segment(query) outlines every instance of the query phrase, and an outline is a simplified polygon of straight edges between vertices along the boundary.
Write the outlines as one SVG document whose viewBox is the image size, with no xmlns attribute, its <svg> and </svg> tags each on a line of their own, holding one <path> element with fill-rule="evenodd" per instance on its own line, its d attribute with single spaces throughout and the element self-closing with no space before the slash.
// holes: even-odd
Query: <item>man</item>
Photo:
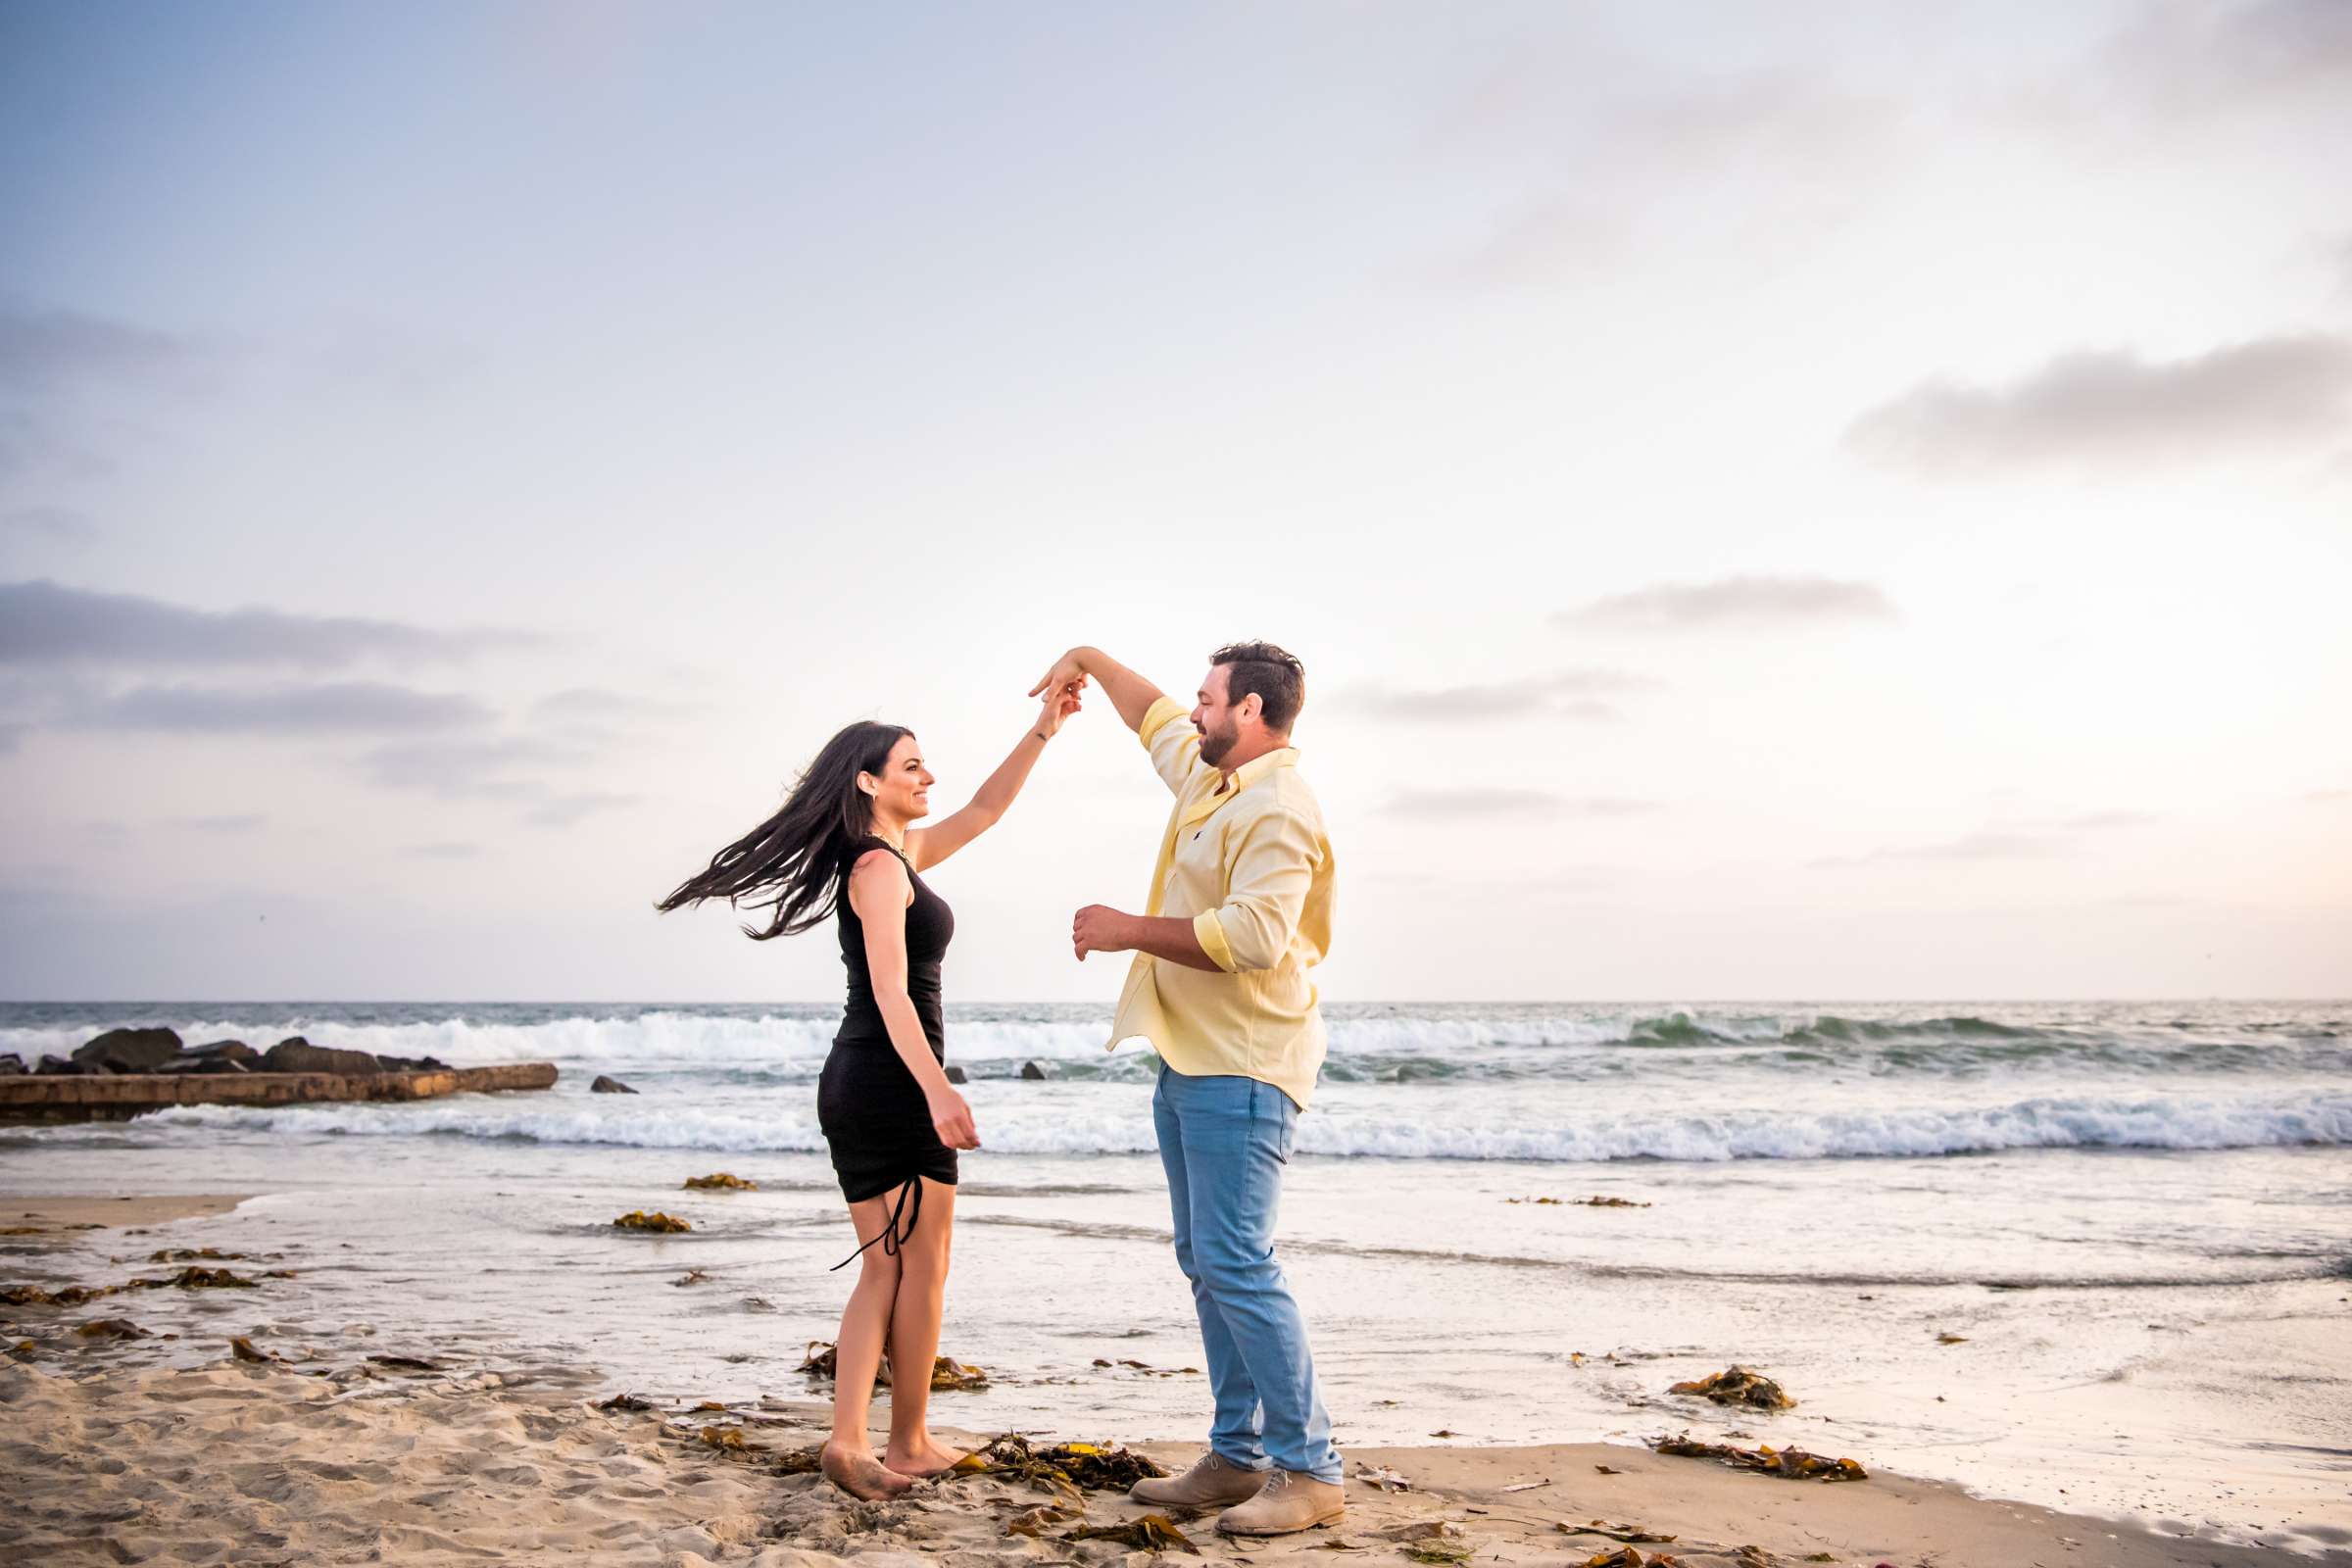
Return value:
<svg viewBox="0 0 2352 1568">
<path fill-rule="evenodd" d="M 1334 862 L 1316 800 L 1298 771 L 1289 734 L 1304 700 L 1301 662 L 1273 644 L 1251 641 L 1217 650 L 1191 711 L 1096 647 L 1073 648 L 1039 684 L 1039 692 L 1089 677 L 1101 684 L 1176 797 L 1142 915 L 1096 905 L 1078 910 L 1072 930 L 1075 954 L 1135 952 L 1110 1041 L 1146 1036 L 1162 1061 L 1152 1108 L 1170 1192 L 1176 1258 L 1193 1287 L 1215 1405 L 1209 1451 L 1183 1476 L 1139 1482 L 1131 1495 L 1148 1503 L 1227 1506 L 1216 1527 L 1228 1535 L 1280 1536 L 1343 1517 L 1343 1468 L 1317 1390 L 1302 1318 L 1271 1249 L 1282 1174 L 1325 1054 L 1326 1038 L 1307 972 L 1329 948 Z"/>
</svg>

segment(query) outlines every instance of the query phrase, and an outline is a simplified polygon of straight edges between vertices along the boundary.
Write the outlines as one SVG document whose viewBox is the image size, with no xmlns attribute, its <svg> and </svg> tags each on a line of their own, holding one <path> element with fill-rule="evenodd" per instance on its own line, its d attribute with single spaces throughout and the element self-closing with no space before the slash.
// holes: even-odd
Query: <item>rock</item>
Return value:
<svg viewBox="0 0 2352 1568">
<path fill-rule="evenodd" d="M 34 1075 L 55 1076 L 103 1075 L 105 1068 L 50 1054 L 44 1054 L 34 1069 Z"/>
<path fill-rule="evenodd" d="M 601 1094 L 628 1094 L 633 1095 L 639 1092 L 617 1080 L 606 1075 L 598 1075 L 591 1084 L 591 1092 Z"/>
<path fill-rule="evenodd" d="M 148 1072 L 180 1054 L 182 1039 L 172 1028 L 156 1027 L 152 1028 L 119 1028 L 102 1033 L 72 1053 L 74 1061 L 103 1070 L 124 1073 Z"/>
<path fill-rule="evenodd" d="M 1042 1081 L 1048 1076 L 1045 1072 L 1035 1061 L 1030 1061 L 1023 1064 L 1019 1075 L 1023 1080 Z"/>
<path fill-rule="evenodd" d="M 241 1040 L 227 1039 L 189 1049 L 185 1054 L 188 1057 L 232 1059 L 250 1065 L 261 1060 L 261 1053 Z"/>
<path fill-rule="evenodd" d="M 127 1319 L 120 1318 L 101 1318 L 87 1321 L 77 1326 L 76 1333 L 84 1338 L 130 1339 L 150 1337 L 149 1333 Z"/>
<path fill-rule="evenodd" d="M 210 1056 L 188 1054 L 166 1062 L 154 1070 L 160 1074 L 209 1075 L 227 1073 L 245 1073 L 252 1070 L 244 1060 L 232 1056 L 219 1055 Z M 257 1062 L 261 1059 L 256 1054 L 253 1059 Z"/>
<path fill-rule="evenodd" d="M 299 1035 L 279 1042 L 261 1056 L 261 1070 L 275 1072 L 317 1072 L 359 1075 L 379 1073 L 383 1069 L 377 1057 L 369 1053 L 316 1047 Z"/>
<path fill-rule="evenodd" d="M 450 1064 L 429 1056 L 414 1058 L 380 1055 L 376 1058 L 384 1072 L 419 1072 L 452 1070 Z"/>
<path fill-rule="evenodd" d="M 945 1067 L 945 1074 L 947 1079 L 951 1084 L 959 1085 L 967 1084 L 969 1080 L 966 1071 L 959 1065 L 950 1064 Z"/>
<path fill-rule="evenodd" d="M 0 1076 L 22 1075 L 27 1070 L 20 1054 L 0 1054 Z"/>
</svg>

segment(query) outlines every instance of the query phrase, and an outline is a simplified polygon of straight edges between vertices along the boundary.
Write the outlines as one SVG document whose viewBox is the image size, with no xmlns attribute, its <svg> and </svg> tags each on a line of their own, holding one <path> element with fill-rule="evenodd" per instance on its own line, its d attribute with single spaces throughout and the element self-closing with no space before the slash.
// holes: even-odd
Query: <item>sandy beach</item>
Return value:
<svg viewBox="0 0 2352 1568">
<path fill-rule="evenodd" d="M 613 1564 L 902 1565 L 1149 1561 L 1118 1541 L 1058 1539 L 1079 1526 L 1119 1526 L 1148 1512 L 1112 1492 L 1054 1497 L 996 1475 L 952 1477 L 888 1506 L 854 1504 L 788 1457 L 822 1439 L 825 1408 L 797 1387 L 785 1396 L 666 1391 L 635 1408 L 608 1406 L 614 1390 L 597 1366 L 511 1360 L 403 1342 L 392 1298 L 376 1322 L 310 1323 L 275 1317 L 266 1280 L 253 1287 L 124 1292 L 73 1305 L 8 1304 L 9 1360 L 0 1366 L 0 1473 L 15 1506 L 0 1527 L 0 1556 L 30 1563 L 534 1562 L 553 1558 Z M 1354 1447 L 1345 1525 L 1272 1543 L 1226 1544 L 1201 1520 L 1176 1521 L 1203 1557 L 1252 1563 L 1308 1552 L 1361 1553 L 1367 1563 L 1444 1560 L 1537 1564 L 1670 1560 L 1705 1568 L 1789 1563 L 2230 1565 L 2279 1561 L 2286 1554 L 2156 1534 L 1883 1473 L 1839 1485 L 1780 1479 L 1618 1445 Z M 234 1198 L 0 1198 L 0 1213 L 47 1234 L 11 1237 L 10 1280 L 71 1273 L 87 1284 L 159 1273 L 207 1246 L 208 1219 L 232 1209 Z M 147 1298 L 203 1298 L 209 1320 L 141 1338 Z M 1006 1532 L 1025 1511 L 1056 1503 L 1069 1512 L 1033 1537 Z M 1183 1442 L 1143 1442 L 1136 1448 L 1173 1466 L 1194 1456 Z M 1035 1442 L 1102 1440 L 1107 1431 L 1031 1433 Z M 1408 1489 L 1389 1490 L 1359 1473 L 1392 1471 Z M 256 1271 L 259 1258 L 228 1256 L 219 1266 Z M 1103 1410 L 1102 1428 L 1126 1429 L 1118 1409 Z"/>
</svg>

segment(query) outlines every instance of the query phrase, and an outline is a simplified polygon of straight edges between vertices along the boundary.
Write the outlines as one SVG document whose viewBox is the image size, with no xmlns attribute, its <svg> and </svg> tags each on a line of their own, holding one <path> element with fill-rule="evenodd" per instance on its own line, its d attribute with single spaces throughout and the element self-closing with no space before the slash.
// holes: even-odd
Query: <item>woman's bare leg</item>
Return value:
<svg viewBox="0 0 2352 1568">
<path fill-rule="evenodd" d="M 860 1253 L 860 1272 L 841 1320 L 836 1345 L 835 1399 L 832 1433 L 822 1451 L 822 1472 L 841 1489 L 862 1498 L 878 1500 L 898 1495 L 912 1487 L 909 1479 L 892 1472 L 873 1452 L 868 1428 L 872 1394 L 901 1283 L 901 1259 L 876 1244 Z M 882 1197 L 850 1204 L 850 1212 L 860 1243 L 876 1236 L 891 1223 L 892 1197 Z"/>
<path fill-rule="evenodd" d="M 956 1187 L 924 1179 L 918 1222 L 913 1236 L 901 1248 L 898 1292 L 891 1320 L 889 1348 L 893 1374 L 890 1434 L 883 1461 L 890 1469 L 904 1475 L 923 1476 L 945 1472 L 961 1456 L 963 1450 L 942 1447 L 933 1440 L 927 1426 L 930 1373 L 937 1355 L 951 1248 Z"/>
</svg>

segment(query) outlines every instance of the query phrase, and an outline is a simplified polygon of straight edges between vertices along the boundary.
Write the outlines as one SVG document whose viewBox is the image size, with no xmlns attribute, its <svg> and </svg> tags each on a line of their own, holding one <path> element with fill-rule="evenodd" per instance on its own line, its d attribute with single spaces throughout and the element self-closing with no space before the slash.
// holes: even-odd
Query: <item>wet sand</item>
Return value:
<svg viewBox="0 0 2352 1568">
<path fill-rule="evenodd" d="M 276 1321 L 267 1291 L 202 1291 L 204 1317 L 182 1313 L 167 1366 L 163 1340 L 81 1335 L 94 1318 L 140 1319 L 147 1296 L 126 1294 L 75 1306 L 2 1306 L 10 1350 L 0 1369 L 0 1474 L 13 1506 L 0 1521 L 0 1559 L 60 1564 L 574 1561 L 588 1563 L 823 1568 L 854 1557 L 869 1568 L 1003 1568 L 1042 1561 L 1141 1567 L 1152 1559 L 1115 1543 L 1059 1541 L 1073 1523 L 1121 1524 L 1146 1512 L 1115 1494 L 1088 1494 L 1083 1520 L 1053 1524 L 1043 1540 L 1006 1534 L 1009 1517 L 1048 1498 L 993 1476 L 949 1479 L 885 1506 L 856 1504 L 811 1475 L 780 1473 L 779 1456 L 822 1440 L 825 1406 L 805 1398 L 757 1397 L 703 1409 L 697 1396 L 665 1398 L 644 1411 L 601 1409 L 612 1389 L 591 1365 L 500 1363 L 495 1353 L 400 1343 L 397 1300 L 384 1301 L 377 1324 Z M 1580 1564 L 1626 1549 L 1618 1537 L 1583 1532 L 1594 1521 L 1675 1541 L 1631 1544 L 1633 1551 L 1703 1568 L 1768 1568 L 1781 1564 L 2099 1564 L 2125 1568 L 2216 1568 L 2315 1559 L 2162 1535 L 1885 1474 L 1842 1485 L 1784 1480 L 1613 1445 L 1350 1448 L 1349 1515 L 1342 1525 L 1276 1542 L 1227 1544 L 1201 1519 L 1180 1522 L 1206 1559 L 1254 1564 L 1312 1551 L 1402 1566 L 1433 1545 L 1482 1564 Z M 0 1200 L 0 1214 L 27 1226 L 171 1227 L 170 1243 L 203 1246 L 206 1217 L 234 1207 L 235 1198 Z M 27 1254 L 64 1250 L 81 1233 L 56 1229 L 16 1243 Z M 1365 1467 L 1389 1467 L 1411 1485 L 1392 1492 L 1351 1477 Z M 1142 1450 L 1177 1467 L 1195 1455 L 1187 1444 L 1141 1444 Z M 706 1442 L 705 1429 L 741 1434 L 742 1450 Z M 239 1333 L 260 1360 L 237 1359 L 228 1340 Z M 1061 1432 L 1040 1440 L 1099 1440 L 1098 1432 Z M 1106 1408 L 1104 1427 L 1132 1425 Z"/>
</svg>

